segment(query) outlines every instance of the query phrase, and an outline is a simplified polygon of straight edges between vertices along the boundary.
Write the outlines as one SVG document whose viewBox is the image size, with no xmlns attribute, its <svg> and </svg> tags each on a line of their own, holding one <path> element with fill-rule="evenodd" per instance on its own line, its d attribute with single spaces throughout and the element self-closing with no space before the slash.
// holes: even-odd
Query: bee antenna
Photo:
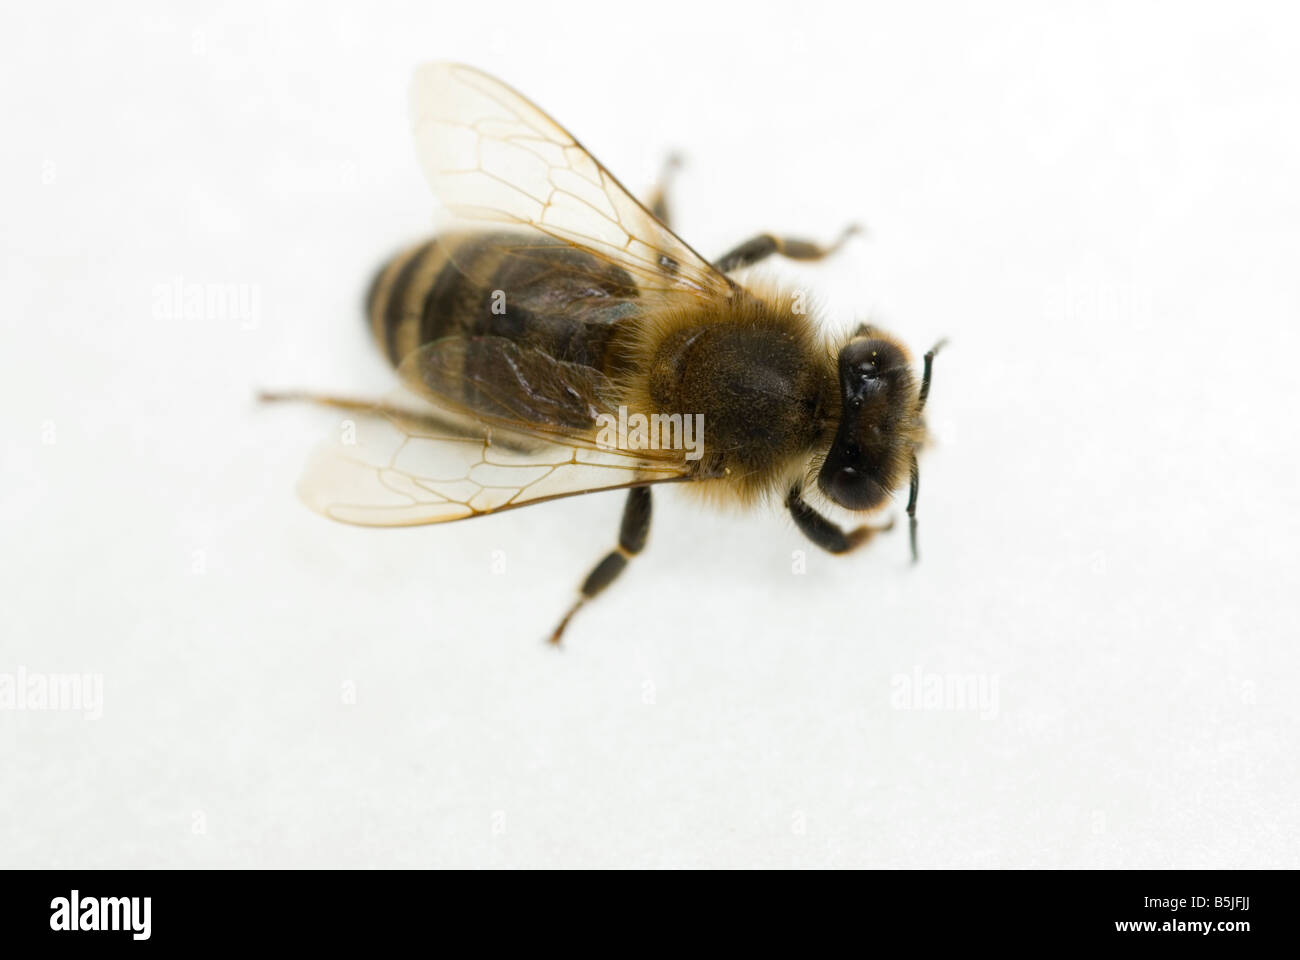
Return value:
<svg viewBox="0 0 1300 960">
<path fill-rule="evenodd" d="M 923 375 L 918 397 L 918 412 L 924 408 L 931 387 L 932 369 L 933 359 L 941 349 L 948 341 L 944 338 L 934 345 L 924 356 Z"/>
</svg>

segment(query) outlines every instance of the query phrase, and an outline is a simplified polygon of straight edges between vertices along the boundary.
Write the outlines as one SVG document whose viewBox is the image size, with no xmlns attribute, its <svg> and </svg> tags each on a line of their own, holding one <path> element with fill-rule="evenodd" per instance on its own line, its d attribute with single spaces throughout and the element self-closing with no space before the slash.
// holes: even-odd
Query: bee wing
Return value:
<svg viewBox="0 0 1300 960">
<path fill-rule="evenodd" d="M 730 297 L 733 290 L 730 281 L 650 213 L 558 123 L 512 88 L 472 67 L 450 63 L 430 63 L 418 69 L 411 91 L 411 115 L 420 163 L 435 195 L 452 214 L 464 220 L 487 221 L 519 230 L 521 244 L 562 242 L 581 247 L 631 272 L 641 290 L 690 294 L 709 299 Z"/>
<path fill-rule="evenodd" d="M 299 487 L 300 497 L 312 508 L 332 519 L 365 526 L 407 526 L 459 520 L 561 497 L 691 478 L 682 452 L 606 449 L 595 443 L 594 420 L 581 427 L 573 415 L 577 407 L 553 407 L 548 397 L 539 397 L 535 406 L 524 409 L 517 405 L 530 403 L 525 393 L 494 389 L 482 402 L 494 405 L 495 417 L 477 413 L 472 405 L 440 406 L 429 402 L 438 393 L 425 388 L 401 390 L 371 410 L 355 413 L 342 422 L 337 438 L 319 448 L 310 460 Z M 538 376 L 565 376 L 560 368 L 546 373 L 539 358 L 524 358 L 520 367 L 533 384 Z M 432 373 L 460 358 L 455 351 L 430 357 L 423 368 Z M 476 378 L 444 381 L 474 386 Z M 514 419 L 527 414 L 532 422 Z"/>
<path fill-rule="evenodd" d="M 556 441 L 573 446 L 596 447 L 597 418 L 602 415 L 617 417 L 617 391 L 609 378 L 591 366 L 560 360 L 547 352 L 509 338 L 489 336 L 451 336 L 426 344 L 406 357 L 397 370 L 406 387 L 438 408 L 514 434 L 526 435 L 540 441 Z M 682 450 L 615 450 L 611 452 L 637 460 L 650 460 L 685 467 Z"/>
</svg>

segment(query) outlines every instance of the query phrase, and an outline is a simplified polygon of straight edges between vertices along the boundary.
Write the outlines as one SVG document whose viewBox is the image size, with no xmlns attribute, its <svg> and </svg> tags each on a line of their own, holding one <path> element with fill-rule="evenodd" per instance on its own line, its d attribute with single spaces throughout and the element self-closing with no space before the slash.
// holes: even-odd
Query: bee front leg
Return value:
<svg viewBox="0 0 1300 960">
<path fill-rule="evenodd" d="M 636 487 L 629 491 L 622 518 L 618 545 L 603 558 L 592 570 L 582 584 L 579 597 L 560 622 L 549 639 L 552 644 L 558 645 L 566 628 L 576 612 L 614 581 L 626 567 L 629 560 L 643 549 L 648 536 L 651 517 L 651 491 L 649 487 Z"/>
<path fill-rule="evenodd" d="M 741 244 L 720 258 L 714 265 L 721 272 L 726 273 L 755 264 L 776 253 L 789 259 L 804 261 L 818 261 L 838 251 L 849 237 L 862 232 L 860 225 L 851 223 L 831 245 L 825 246 L 806 240 L 790 237 L 781 237 L 767 233 L 760 234 Z"/>
<path fill-rule="evenodd" d="M 816 545 L 834 554 L 846 553 L 869 542 L 876 533 L 888 531 L 893 528 L 893 520 L 883 526 L 876 527 L 864 525 L 846 532 L 839 526 L 816 511 L 802 499 L 800 486 L 794 486 L 786 498 L 786 505 L 799 529 Z"/>
</svg>

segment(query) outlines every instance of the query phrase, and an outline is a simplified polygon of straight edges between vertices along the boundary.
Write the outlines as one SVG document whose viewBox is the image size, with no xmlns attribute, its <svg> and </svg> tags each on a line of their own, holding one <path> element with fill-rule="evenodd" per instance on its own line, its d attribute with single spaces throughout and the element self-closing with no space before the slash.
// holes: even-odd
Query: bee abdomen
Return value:
<svg viewBox="0 0 1300 960">
<path fill-rule="evenodd" d="M 367 300 L 367 314 L 373 335 L 384 354 L 395 366 L 420 344 L 420 327 L 426 301 L 447 261 L 444 247 L 435 240 L 430 240 L 399 253 L 380 269 L 371 285 Z"/>
<path fill-rule="evenodd" d="M 365 304 L 374 339 L 394 366 L 424 344 L 452 335 L 502 337 L 536 347 L 559 359 L 614 372 L 623 362 L 611 339 L 618 322 L 635 310 L 636 286 L 625 272 L 582 251 L 557 243 L 552 245 L 531 244 L 522 256 L 508 237 L 491 233 L 442 235 L 402 251 L 382 267 L 372 282 Z"/>
</svg>

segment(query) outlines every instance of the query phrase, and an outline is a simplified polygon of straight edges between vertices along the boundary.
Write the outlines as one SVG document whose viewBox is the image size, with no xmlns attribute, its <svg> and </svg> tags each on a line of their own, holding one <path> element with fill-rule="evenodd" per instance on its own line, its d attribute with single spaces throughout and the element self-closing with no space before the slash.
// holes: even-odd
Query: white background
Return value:
<svg viewBox="0 0 1300 960">
<path fill-rule="evenodd" d="M 736 15 L 711 4 L 409 3 L 405 4 L 7 5 L 0 28 L 3 281 L 0 671 L 100 673 L 104 713 L 0 711 L 0 864 L 29 866 L 472 865 L 1297 866 L 1297 324 L 1300 307 L 1300 73 L 1287 6 L 781 4 Z M 377 262 L 427 229 L 434 209 L 408 137 L 405 87 L 420 61 L 462 59 L 503 77 L 557 116 L 630 187 L 648 187 L 668 149 L 688 154 L 676 194 L 677 227 L 690 244 L 716 254 L 764 228 L 825 239 L 859 218 L 872 232 L 829 264 L 771 269 L 817 288 L 836 331 L 871 317 L 920 351 L 947 334 L 930 404 L 938 445 L 923 458 L 922 564 L 911 570 L 902 531 L 845 560 L 812 551 L 779 509 L 721 515 L 671 491 L 658 497 L 650 548 L 615 587 L 575 621 L 564 652 L 541 643 L 588 568 L 614 541 L 622 495 L 605 494 L 443 527 L 380 532 L 331 524 L 301 506 L 293 490 L 307 453 L 338 421 L 325 410 L 257 407 L 260 386 L 381 393 L 392 381 L 364 332 L 358 302 Z M 158 293 L 172 284 L 243 284 L 259 298 L 256 318 L 170 316 Z M 939 683 L 975 678 L 991 696 L 980 710 L 907 697 L 915 675 Z"/>
</svg>

